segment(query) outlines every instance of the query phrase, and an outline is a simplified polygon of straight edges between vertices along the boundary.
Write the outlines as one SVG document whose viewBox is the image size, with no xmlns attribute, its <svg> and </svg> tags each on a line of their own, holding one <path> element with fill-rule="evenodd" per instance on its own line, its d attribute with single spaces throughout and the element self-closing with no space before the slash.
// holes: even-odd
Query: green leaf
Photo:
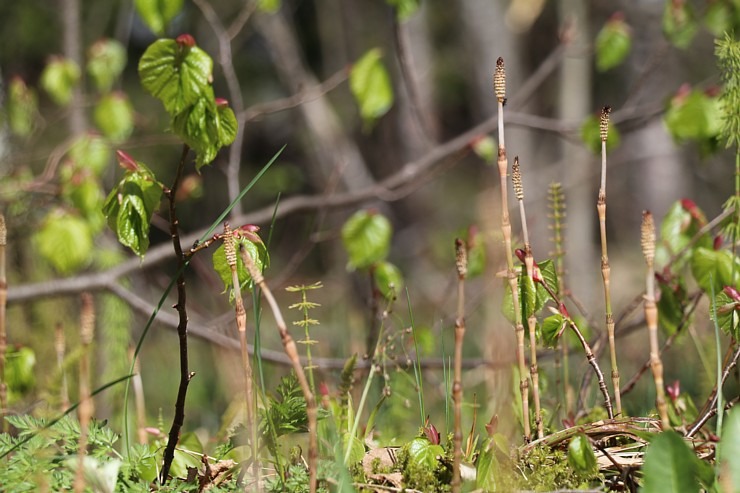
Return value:
<svg viewBox="0 0 740 493">
<path fill-rule="evenodd" d="M 167 24 L 182 10 L 183 0 L 135 0 L 136 9 L 140 17 L 155 34 L 160 35 L 164 33 Z"/>
<path fill-rule="evenodd" d="M 20 398 L 30 391 L 35 385 L 35 374 L 34 369 L 36 361 L 35 352 L 29 347 L 23 346 L 18 348 L 10 346 L 6 352 L 5 383 L 7 384 L 11 403 L 15 400 Z"/>
<path fill-rule="evenodd" d="M 233 112 L 228 106 L 225 100 L 213 98 L 212 90 L 208 88 L 205 92 L 204 98 L 199 99 L 195 104 L 184 111 L 176 115 L 173 120 L 173 130 L 179 136 L 196 152 L 196 169 L 200 170 L 203 166 L 213 161 L 221 147 L 232 143 L 236 135 L 238 123 Z"/>
<path fill-rule="evenodd" d="M 599 155 L 601 151 L 600 122 L 599 116 L 591 115 L 584 120 L 580 132 L 581 138 L 585 146 L 595 154 Z M 620 133 L 614 125 L 609 125 L 607 140 L 607 151 L 611 151 L 619 146 L 621 139 Z"/>
<path fill-rule="evenodd" d="M 77 84 L 80 78 L 80 69 L 73 61 L 59 57 L 53 57 L 47 64 L 42 73 L 40 81 L 41 86 L 49 95 L 54 102 L 61 106 L 65 106 L 71 101 L 74 88 Z"/>
<path fill-rule="evenodd" d="M 382 116 L 391 108 L 394 98 L 393 91 L 388 73 L 382 62 L 382 54 L 379 48 L 370 50 L 352 66 L 349 78 L 350 89 L 359 107 L 361 116 L 366 126 L 371 125 L 374 121 Z"/>
<path fill-rule="evenodd" d="M 734 274 L 736 278 L 740 273 L 740 259 L 734 257 L 730 251 L 724 250 L 715 250 L 701 247 L 696 249 L 692 257 L 691 266 L 692 273 L 697 283 L 707 293 L 719 293 L 726 286 L 734 286 L 737 284 L 733 280 L 733 262 L 734 264 Z"/>
<path fill-rule="evenodd" d="M 551 258 L 538 263 L 541 275 L 544 281 L 547 285 L 556 295 L 559 294 L 559 281 L 555 265 Z M 539 311 L 544 304 L 546 302 L 550 299 L 550 295 L 545 288 L 538 284 L 538 306 L 537 310 Z"/>
<path fill-rule="evenodd" d="M 196 434 L 192 432 L 186 432 L 181 436 L 171 465 L 170 474 L 176 478 L 188 478 L 188 468 L 193 468 L 198 469 L 202 464 L 201 456 L 202 458 L 203 447 Z"/>
<path fill-rule="evenodd" d="M 209 55 L 194 44 L 193 38 L 188 35 L 181 35 L 177 40 L 169 39 L 160 39 L 151 44 L 147 49 L 140 60 L 138 67 L 139 74 L 142 84 L 147 91 L 162 102 L 167 112 L 174 116 L 194 104 L 210 90 L 213 62 Z"/>
<path fill-rule="evenodd" d="M 97 90 L 102 93 L 106 93 L 110 91 L 114 83 L 122 73 L 126 65 L 127 59 L 127 55 L 125 47 L 119 42 L 113 39 L 103 39 L 94 43 L 89 49 L 88 54 L 87 71 L 91 78 Z"/>
<path fill-rule="evenodd" d="M 107 197 L 103 206 L 103 213 L 107 219 L 109 227 L 115 232 L 120 242 L 142 258 L 149 246 L 149 232 L 151 217 L 161 201 L 162 191 L 162 185 L 157 182 L 153 174 L 144 164 L 136 161 L 136 170 L 128 170 L 120 182 Z"/>
<path fill-rule="evenodd" d="M 106 171 L 110 162 L 111 149 L 107 142 L 100 135 L 92 133 L 87 133 L 78 137 L 72 145 L 68 154 L 69 158 L 73 161 L 76 168 L 88 170 L 96 176 L 99 177 Z"/>
<path fill-rule="evenodd" d="M 693 39 L 698 29 L 693 10 L 687 2 L 682 1 L 680 2 L 665 2 L 662 24 L 663 33 L 670 42 L 679 49 L 683 49 L 687 48 Z"/>
<path fill-rule="evenodd" d="M 390 221 L 383 215 L 375 211 L 362 210 L 357 212 L 346 221 L 342 228 L 341 233 L 343 244 L 348 253 L 350 269 L 365 269 L 386 258 L 390 247 L 392 228 Z"/>
<path fill-rule="evenodd" d="M 683 87 L 676 96 L 672 98 L 664 116 L 664 122 L 670 133 L 676 142 L 680 143 L 688 140 L 692 140 L 704 143 L 709 151 L 716 149 L 722 126 L 722 111 L 719 98 L 708 95 L 701 91 L 694 90 L 687 93 L 688 87 Z"/>
<path fill-rule="evenodd" d="M 86 169 L 77 166 L 73 163 L 68 163 L 63 165 L 60 171 L 60 180 L 62 196 L 72 205 L 88 220 L 91 232 L 98 233 L 105 224 L 105 219 L 101 211 L 104 200 L 101 185 L 96 177 Z"/>
<path fill-rule="evenodd" d="M 662 221 L 660 229 L 660 237 L 656 251 L 656 267 L 659 269 L 666 265 L 671 257 L 686 247 L 699 230 L 706 222 L 702 212 L 692 202 L 690 208 L 683 205 L 688 201 L 678 201 L 671 206 Z M 695 249 L 699 247 L 712 248 L 712 237 L 706 232 L 694 245 L 689 253 L 672 266 L 674 271 L 679 271 L 691 257 Z M 691 210 L 695 211 L 693 216 Z"/>
<path fill-rule="evenodd" d="M 399 269 L 394 265 L 386 261 L 380 261 L 375 266 L 374 273 L 376 286 L 380 291 L 384 298 L 388 299 L 391 296 L 396 296 L 401 290 L 404 282 L 403 277 Z"/>
<path fill-rule="evenodd" d="M 519 280 L 520 293 L 519 300 L 521 304 L 522 320 L 525 320 L 535 313 L 536 309 L 537 293 L 537 289 L 533 280 L 533 279 L 526 275 L 520 275 Z"/>
<path fill-rule="evenodd" d="M 657 304 L 660 326 L 666 335 L 671 335 L 675 333 L 683 321 L 686 298 L 686 291 L 681 278 L 671 284 L 664 282 L 659 282 L 658 286 L 660 290 L 660 298 Z"/>
<path fill-rule="evenodd" d="M 542 326 L 542 339 L 545 346 L 553 348 L 557 346 L 559 338 L 563 331 L 566 322 L 563 316 L 559 314 L 554 314 L 544 319 Z"/>
<path fill-rule="evenodd" d="M 737 340 L 740 336 L 740 302 L 733 299 L 723 290 L 718 292 L 715 297 L 715 301 L 717 320 L 719 326 L 722 331 L 731 336 Z M 714 320 L 714 313 L 710 311 L 710 318 Z"/>
<path fill-rule="evenodd" d="M 235 245 L 235 249 L 237 253 L 237 272 L 240 285 L 240 290 L 251 289 L 251 277 L 239 254 L 240 245 L 242 245 L 254 260 L 256 265 L 262 273 L 269 264 L 269 256 L 265 245 L 259 237 L 254 233 L 248 234 L 238 228 L 232 232 L 234 236 Z M 222 243 L 215 251 L 212 258 L 214 269 L 221 279 L 224 284 L 224 293 L 229 291 L 229 300 L 233 302 L 234 296 L 232 274 L 226 258 L 225 247 Z"/>
<path fill-rule="evenodd" d="M 398 19 L 401 21 L 405 21 L 410 17 L 418 10 L 419 6 L 419 0 L 386 0 L 387 3 L 392 6 L 396 9 Z"/>
<path fill-rule="evenodd" d="M 441 445 L 432 444 L 426 437 L 417 437 L 404 446 L 408 451 L 410 461 L 414 464 L 433 471 L 437 466 L 439 462 L 438 458 L 444 457 L 445 453 Z"/>
<path fill-rule="evenodd" d="M 64 275 L 73 273 L 88 264 L 91 258 L 93 243 L 92 233 L 88 224 L 84 219 L 61 210 L 53 210 L 47 215 L 39 229 L 34 233 L 33 242 L 39 254 L 53 266 L 59 273 Z"/>
<path fill-rule="evenodd" d="M 38 111 L 38 99 L 34 90 L 28 87 L 22 79 L 18 77 L 13 77 L 10 82 L 8 90 L 7 113 L 7 118 L 10 129 L 13 134 L 22 137 L 26 137 L 30 135 L 34 128 Z"/>
<path fill-rule="evenodd" d="M 727 32 L 731 32 L 732 28 L 732 10 L 726 1 L 716 1 L 715 2 L 711 2 L 706 5 L 703 22 L 706 27 L 715 37 L 719 37 Z"/>
<path fill-rule="evenodd" d="M 95 108 L 94 115 L 95 123 L 105 136 L 113 142 L 119 142 L 125 140 L 131 135 L 134 125 L 134 120 L 133 109 L 126 95 L 121 92 L 115 92 L 103 96 L 98 102 Z"/>
<path fill-rule="evenodd" d="M 700 490 L 697 478 L 696 456 L 676 432 L 670 430 L 659 434 L 652 440 L 645 454 L 643 470 L 644 479 L 642 493 L 698 493 Z"/>
<path fill-rule="evenodd" d="M 597 470 L 597 464 L 595 455 L 592 447 L 586 435 L 581 433 L 572 438 L 569 443 L 568 450 L 568 463 L 579 475 L 593 475 Z"/>
<path fill-rule="evenodd" d="M 631 32 L 622 15 L 616 16 L 607 21 L 598 34 L 595 41 L 595 46 L 596 66 L 598 71 L 604 72 L 613 68 L 621 64 L 628 55 L 631 49 Z"/>
<path fill-rule="evenodd" d="M 737 439 L 740 437 L 740 410 L 736 405 L 729 412 L 724 422 L 722 434 L 720 464 L 720 473 L 723 477 L 721 483 L 731 485 L 731 491 L 740 491 L 740 440 Z"/>
<path fill-rule="evenodd" d="M 494 139 L 489 134 L 476 139 L 472 143 L 472 148 L 476 155 L 478 155 L 486 164 L 491 165 L 495 164 L 497 159 L 497 145 Z"/>
</svg>

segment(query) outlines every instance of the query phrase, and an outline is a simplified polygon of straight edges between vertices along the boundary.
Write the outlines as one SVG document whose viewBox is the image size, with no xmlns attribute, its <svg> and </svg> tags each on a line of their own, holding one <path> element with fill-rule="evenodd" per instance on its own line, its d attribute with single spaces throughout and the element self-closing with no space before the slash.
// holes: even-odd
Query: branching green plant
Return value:
<svg viewBox="0 0 740 493">
<path fill-rule="evenodd" d="M 291 305 L 287 308 L 299 310 L 303 317 L 300 321 L 293 321 L 293 325 L 299 326 L 304 329 L 305 339 L 297 341 L 299 343 L 304 344 L 306 348 L 306 356 L 307 364 L 304 369 L 308 372 L 308 377 L 311 389 L 314 395 L 316 391 L 314 377 L 314 371 L 317 367 L 312 363 L 311 346 L 319 342 L 312 339 L 310 335 L 310 327 L 314 325 L 319 325 L 319 321 L 309 317 L 309 311 L 321 306 L 319 303 L 308 301 L 307 296 L 308 291 L 320 289 L 323 287 L 321 280 L 311 285 L 299 285 L 286 287 L 286 291 L 291 292 L 299 292 L 301 295 L 301 301 Z"/>
</svg>

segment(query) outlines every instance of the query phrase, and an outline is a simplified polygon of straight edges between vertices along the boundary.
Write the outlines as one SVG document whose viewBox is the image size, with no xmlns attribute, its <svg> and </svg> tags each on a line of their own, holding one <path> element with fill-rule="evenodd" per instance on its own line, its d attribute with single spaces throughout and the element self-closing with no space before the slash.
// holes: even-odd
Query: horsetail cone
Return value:
<svg viewBox="0 0 740 493">
<path fill-rule="evenodd" d="M 456 261 L 456 266 L 459 278 L 464 279 L 467 274 L 467 246 L 465 241 L 459 238 L 455 239 Z"/>
<path fill-rule="evenodd" d="M 650 211 L 644 211 L 641 227 L 641 247 L 646 261 L 650 266 L 653 263 L 655 255 L 655 244 L 656 240 L 655 233 L 655 227 L 653 217 Z"/>
<path fill-rule="evenodd" d="M 512 182 L 516 197 L 518 201 L 522 201 L 524 199 L 524 195 L 520 167 L 518 156 L 516 156 L 513 163 L 512 168 Z"/>
<path fill-rule="evenodd" d="M 505 72 L 504 61 L 502 57 L 498 57 L 496 64 L 496 67 L 494 75 L 494 88 L 495 94 L 499 103 L 503 103 L 505 99 Z"/>
<path fill-rule="evenodd" d="M 225 253 L 227 263 L 230 267 L 237 266 L 237 261 L 236 252 L 234 242 L 234 238 L 229 224 L 225 222 L 223 237 Z"/>
<path fill-rule="evenodd" d="M 601 112 L 600 121 L 600 136 L 602 143 L 607 141 L 609 125 L 609 116 L 611 112 L 611 106 L 604 106 Z"/>
</svg>

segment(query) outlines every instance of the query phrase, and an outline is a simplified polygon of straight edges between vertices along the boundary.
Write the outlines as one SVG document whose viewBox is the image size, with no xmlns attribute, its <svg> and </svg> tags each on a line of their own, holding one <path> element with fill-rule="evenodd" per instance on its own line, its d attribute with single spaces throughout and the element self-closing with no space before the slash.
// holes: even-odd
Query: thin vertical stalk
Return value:
<svg viewBox="0 0 740 493">
<path fill-rule="evenodd" d="M 247 343 L 246 329 L 247 323 L 246 311 L 244 307 L 237 268 L 237 258 L 233 233 L 228 223 L 224 223 L 223 239 L 226 259 L 231 272 L 235 309 L 235 314 L 240 343 L 242 363 L 242 372 L 246 412 L 245 426 L 250 433 L 252 455 L 253 475 L 256 482 L 255 489 L 259 492 L 259 468 L 257 435 L 255 415 L 254 383 Z"/>
<path fill-rule="evenodd" d="M 0 214 L 0 419 L 3 423 L 2 428 L 3 433 L 8 431 L 8 422 L 3 418 L 7 414 L 8 408 L 7 387 L 5 375 L 7 344 L 6 313 L 8 285 L 7 287 L 6 262 L 7 230 L 4 214 Z"/>
<path fill-rule="evenodd" d="M 462 457 L 462 350 L 465 331 L 465 307 L 464 286 L 467 273 L 467 247 L 464 241 L 458 238 L 455 242 L 456 256 L 456 267 L 458 275 L 458 293 L 457 316 L 455 322 L 454 376 L 452 392 L 454 404 L 453 456 L 453 476 L 451 485 L 453 493 L 460 493 L 461 479 L 460 469 Z"/>
<path fill-rule="evenodd" d="M 70 404 L 69 401 L 68 385 L 66 371 L 64 367 L 64 361 L 66 349 L 65 335 L 63 325 L 59 321 L 55 327 L 55 350 L 58 368 L 60 372 L 61 379 L 60 398 L 60 406 L 62 411 L 68 409 Z"/>
<path fill-rule="evenodd" d="M 557 293 L 565 293 L 565 276 L 564 259 L 565 253 L 563 235 L 565 212 L 565 203 L 561 183 L 555 182 L 550 184 L 548 192 L 549 205 L 552 212 L 548 215 L 552 222 L 548 227 L 553 231 L 552 241 L 555 249 L 551 254 L 554 262 L 558 280 Z M 565 416 L 569 416 L 572 409 L 569 388 L 569 360 L 567 339 L 560 338 L 556 350 L 555 360 L 556 380 L 556 387 L 561 395 L 561 403 Z"/>
<path fill-rule="evenodd" d="M 87 450 L 89 425 L 94 411 L 94 405 L 91 397 L 90 384 L 90 348 L 93 339 L 95 322 L 95 314 L 93 298 L 91 294 L 84 291 L 81 295 L 80 328 L 80 337 L 82 349 L 79 365 L 79 394 L 80 402 L 78 410 L 80 433 L 78 444 L 78 468 L 75 475 L 74 488 L 74 493 L 82 493 L 85 488 L 84 466 Z"/>
<path fill-rule="evenodd" d="M 611 363 L 611 374 L 617 415 L 622 415 L 620 388 L 620 378 L 617 361 L 615 338 L 615 325 L 611 303 L 610 284 L 610 268 L 607 250 L 606 221 L 606 146 L 608 134 L 610 107 L 605 105 L 602 110 L 600 118 L 601 158 L 601 185 L 598 196 L 597 207 L 600 227 L 601 247 L 602 251 L 601 260 L 601 268 L 604 288 L 605 306 L 605 320 L 609 342 Z M 611 413 L 608 418 L 614 418 Z"/>
<path fill-rule="evenodd" d="M 133 386 L 137 428 L 137 437 L 140 444 L 145 445 L 148 443 L 146 429 L 146 421 L 145 402 L 143 386 L 139 361 L 135 354 L 135 350 L 132 346 L 129 350 L 129 357 L 135 373 L 132 377 L 132 386 Z"/>
<path fill-rule="evenodd" d="M 505 67 L 503 58 L 499 57 L 496 63 L 496 69 L 494 75 L 494 90 L 498 104 L 498 149 L 497 162 L 499 171 L 501 198 L 501 227 L 504 240 L 507 263 L 507 279 L 512 295 L 515 322 L 515 332 L 517 343 L 517 358 L 520 377 L 520 389 L 522 405 L 522 419 L 524 430 L 524 440 L 529 443 L 531 436 L 529 413 L 528 390 L 529 387 L 524 350 L 524 329 L 521 316 L 517 276 L 514 265 L 511 236 L 511 226 L 508 208 L 507 188 L 508 164 L 505 147 L 503 109 L 506 99 Z"/>
<path fill-rule="evenodd" d="M 308 466 L 309 472 L 309 493 L 315 493 L 317 488 L 317 450 L 318 446 L 317 433 L 317 407 L 315 397 L 311 389 L 299 357 L 296 344 L 289 332 L 279 307 L 262 274 L 247 250 L 240 244 L 239 254 L 251 277 L 254 284 L 260 288 L 264 297 L 267 301 L 275 319 L 277 328 L 286 354 L 289 358 L 306 400 L 309 438 Z"/>
<path fill-rule="evenodd" d="M 189 382 L 195 374 L 189 371 L 187 335 L 188 316 L 186 305 L 186 288 L 184 270 L 188 261 L 182 250 L 179 232 L 179 223 L 176 212 L 176 202 L 175 195 L 181 179 L 189 149 L 188 145 L 184 145 L 173 183 L 172 188 L 164 190 L 169 202 L 169 211 L 170 233 L 177 262 L 177 269 L 179 273 L 176 283 L 177 287 L 177 301 L 174 307 L 178 314 L 178 325 L 177 329 L 179 344 L 180 366 L 180 381 L 175 406 L 175 413 L 168 437 L 168 441 L 164 451 L 163 465 L 160 474 L 160 482 L 163 484 L 167 482 L 170 468 L 174 457 L 175 448 L 178 442 L 181 429 L 184 423 L 185 413 L 185 403 Z"/>
<path fill-rule="evenodd" d="M 527 309 L 532 311 L 527 320 L 529 332 L 530 354 L 530 376 L 532 383 L 532 391 L 534 404 L 535 420 L 538 439 L 542 439 L 544 435 L 540 404 L 539 383 L 539 377 L 537 361 L 536 344 L 536 328 L 537 322 L 533 307 L 527 307 Z M 512 168 L 512 182 L 519 207 L 524 243 L 524 259 L 527 275 L 534 284 L 534 260 L 531 248 L 528 232 L 524 202 L 524 191 L 519 161 L 518 156 L 515 156 Z"/>
<path fill-rule="evenodd" d="M 655 227 L 652 215 L 649 211 L 644 211 L 641 226 L 641 247 L 647 265 L 646 274 L 646 292 L 644 300 L 644 308 L 646 323 L 649 331 L 650 353 L 650 363 L 656 387 L 656 404 L 664 431 L 670 428 L 666 403 L 663 376 L 663 367 L 660 355 L 658 336 L 658 312 L 655 299 L 655 278 L 654 269 L 655 247 Z"/>
</svg>

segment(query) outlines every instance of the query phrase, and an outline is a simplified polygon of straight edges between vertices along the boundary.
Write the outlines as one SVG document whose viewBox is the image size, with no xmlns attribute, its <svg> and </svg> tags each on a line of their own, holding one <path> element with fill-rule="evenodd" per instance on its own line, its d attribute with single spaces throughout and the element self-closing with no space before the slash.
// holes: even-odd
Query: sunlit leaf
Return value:
<svg viewBox="0 0 740 493">
<path fill-rule="evenodd" d="M 22 79 L 18 77 L 13 77 L 10 81 L 8 90 L 7 113 L 7 118 L 10 129 L 14 134 L 24 138 L 30 135 L 34 128 L 36 119 L 38 112 L 38 99 L 34 90 L 28 87 Z"/>
<path fill-rule="evenodd" d="M 586 435 L 581 433 L 571 439 L 568 446 L 568 462 L 573 469 L 578 473 L 582 475 L 590 475 L 597 471 L 597 464 L 595 455 L 592 447 Z"/>
<path fill-rule="evenodd" d="M 558 345 L 559 337 L 562 333 L 566 322 L 563 316 L 559 314 L 554 314 L 544 319 L 541 330 L 542 334 L 542 339 L 545 346 L 554 348 Z"/>
<path fill-rule="evenodd" d="M 697 141 L 703 143 L 707 151 L 714 151 L 718 146 L 718 141 L 722 126 L 722 112 L 719 97 L 711 96 L 702 91 L 692 90 L 687 93 L 688 88 L 683 88 L 671 100 L 664 116 L 664 122 L 673 138 L 679 143 L 689 140 Z"/>
<path fill-rule="evenodd" d="M 193 105 L 210 90 L 213 62 L 208 54 L 195 45 L 194 39 L 188 35 L 183 35 L 175 39 L 160 39 L 151 44 L 147 49 L 140 60 L 138 67 L 139 74 L 142 84 L 147 91 L 162 102 L 166 110 L 173 116 Z"/>
<path fill-rule="evenodd" d="M 107 142 L 100 135 L 92 133 L 86 133 L 77 138 L 70 148 L 68 156 L 74 163 L 76 167 L 86 169 L 98 177 L 105 171 L 106 171 L 111 160 L 111 149 Z"/>
<path fill-rule="evenodd" d="M 105 136 L 112 141 L 117 142 L 125 140 L 131 135 L 134 125 L 134 118 L 133 109 L 129 100 L 125 93 L 119 92 L 115 92 L 106 95 L 101 98 L 96 105 L 94 113 L 94 117 L 95 123 Z"/>
<path fill-rule="evenodd" d="M 93 243 L 92 233 L 86 220 L 80 217 L 61 210 L 53 210 L 46 217 L 39 228 L 33 235 L 33 242 L 40 255 L 46 260 L 61 274 L 71 274 L 88 264 L 91 258 Z"/>
<path fill-rule="evenodd" d="M 52 57 L 41 74 L 40 85 L 47 93 L 55 103 L 61 106 L 65 106 L 71 101 L 73 92 L 80 78 L 80 68 L 71 60 L 59 57 Z"/>
<path fill-rule="evenodd" d="M 374 272 L 376 286 L 380 291 L 384 298 L 388 298 L 392 295 L 397 296 L 402 290 L 404 280 L 400 270 L 394 265 L 386 261 L 380 261 L 375 265 Z"/>
<path fill-rule="evenodd" d="M 237 125 L 236 117 L 227 104 L 217 104 L 217 100 L 212 97 L 212 91 L 209 87 L 205 92 L 204 97 L 199 99 L 196 103 L 176 115 L 173 120 L 173 130 L 179 136 L 196 152 L 196 170 L 213 161 L 221 147 L 232 143 L 236 135 Z"/>
<path fill-rule="evenodd" d="M 678 48 L 683 49 L 688 47 L 696 34 L 698 26 L 692 9 L 688 2 L 683 1 L 669 1 L 665 2 L 662 24 L 663 33 L 670 42 Z"/>
<path fill-rule="evenodd" d="M 30 347 L 24 346 L 19 347 L 9 347 L 6 352 L 5 375 L 5 383 L 7 384 L 11 403 L 16 399 L 20 398 L 29 392 L 34 387 L 36 382 L 34 369 L 36 361 L 35 352 Z"/>
<path fill-rule="evenodd" d="M 162 35 L 168 23 L 182 10 L 183 0 L 135 0 L 135 5 L 138 13 L 142 19 L 153 32 L 158 35 Z"/>
<path fill-rule="evenodd" d="M 366 126 L 382 116 L 391 108 L 394 98 L 393 91 L 388 73 L 382 62 L 382 54 L 380 49 L 376 48 L 370 50 L 352 66 L 349 79 L 351 91 L 359 107 L 361 116 Z"/>
<path fill-rule="evenodd" d="M 187 432 L 182 434 L 178 442 L 178 446 L 176 450 L 170 471 L 170 476 L 178 478 L 188 478 L 188 469 L 193 468 L 198 469 L 202 464 L 201 456 L 202 458 L 203 447 L 196 434 L 192 432 Z"/>
<path fill-rule="evenodd" d="M 662 493 L 666 492 L 679 493 L 698 493 L 700 490 L 697 478 L 697 468 L 696 463 L 697 459 L 693 452 L 676 432 L 669 430 L 657 435 L 650 444 L 645 454 L 643 469 L 644 478 L 642 492 L 647 493 Z"/>
<path fill-rule="evenodd" d="M 604 72 L 613 68 L 621 64 L 629 54 L 631 47 L 631 32 L 630 28 L 624 20 L 624 16 L 615 14 L 611 19 L 607 21 L 598 34 L 595 41 L 595 53 L 596 67 L 600 72 Z"/>
<path fill-rule="evenodd" d="M 734 286 L 733 275 L 737 278 L 740 274 L 740 259 L 733 257 L 732 252 L 725 250 L 715 250 L 707 248 L 697 248 L 692 257 L 691 266 L 692 274 L 701 288 L 708 294 L 712 292 L 716 294 L 720 292 L 725 286 Z"/>
<path fill-rule="evenodd" d="M 714 302 L 716 307 L 716 318 L 720 329 L 727 334 L 732 336 L 736 341 L 740 335 L 740 300 L 736 300 L 732 298 L 723 290 L 716 294 Z M 715 319 L 714 312 L 710 310 L 710 316 L 713 321 Z"/>
<path fill-rule="evenodd" d="M 118 459 L 111 459 L 103 461 L 97 458 L 87 455 L 82 458 L 82 467 L 85 483 L 94 493 L 112 493 L 115 491 L 118 478 L 118 474 L 122 464 L 122 461 Z M 65 460 L 66 465 L 75 472 L 80 466 L 80 458 L 77 456 L 72 456 Z"/>
<path fill-rule="evenodd" d="M 414 464 L 433 471 L 438 465 L 440 457 L 444 457 L 445 453 L 441 445 L 433 444 L 425 437 L 417 437 L 404 446 L 407 448 L 409 455 L 409 460 Z"/>
<path fill-rule="evenodd" d="M 103 39 L 94 43 L 89 49 L 88 54 L 87 71 L 94 83 L 98 91 L 104 93 L 109 92 L 114 83 L 122 73 L 126 65 L 127 57 L 126 49 L 119 41 L 112 39 Z"/>
<path fill-rule="evenodd" d="M 377 211 L 363 210 L 357 212 L 346 221 L 341 230 L 343 244 L 348 253 L 349 259 L 349 269 L 365 269 L 375 263 L 385 259 L 389 251 L 392 232 L 392 227 L 390 221 Z"/>
</svg>

